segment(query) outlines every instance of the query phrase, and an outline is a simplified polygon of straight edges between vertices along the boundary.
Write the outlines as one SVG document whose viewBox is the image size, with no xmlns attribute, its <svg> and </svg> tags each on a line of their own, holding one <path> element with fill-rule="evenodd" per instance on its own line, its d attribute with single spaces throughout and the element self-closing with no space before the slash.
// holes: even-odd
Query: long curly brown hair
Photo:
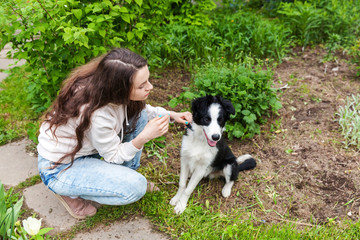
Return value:
<svg viewBox="0 0 360 240">
<path fill-rule="evenodd" d="M 128 111 L 127 114 L 129 118 L 138 117 L 145 105 L 145 101 L 131 101 L 129 97 L 133 87 L 133 80 L 134 76 L 139 69 L 147 65 L 147 61 L 139 55 L 127 49 L 120 48 L 116 48 L 106 54 L 94 59 L 88 63 L 75 69 L 65 81 L 56 99 L 50 108 L 44 116 L 44 122 L 49 123 L 49 128 L 55 137 L 56 128 L 67 123 L 69 119 L 80 117 L 80 122 L 75 131 L 77 140 L 77 144 L 73 150 L 65 155 L 57 161 L 58 164 L 67 158 L 71 158 L 71 166 L 74 160 L 75 154 L 82 148 L 84 133 L 91 126 L 91 117 L 94 111 L 110 103 L 118 105 L 122 104 L 127 106 Z M 130 129 L 132 129 L 136 123 L 134 120 Z"/>
</svg>

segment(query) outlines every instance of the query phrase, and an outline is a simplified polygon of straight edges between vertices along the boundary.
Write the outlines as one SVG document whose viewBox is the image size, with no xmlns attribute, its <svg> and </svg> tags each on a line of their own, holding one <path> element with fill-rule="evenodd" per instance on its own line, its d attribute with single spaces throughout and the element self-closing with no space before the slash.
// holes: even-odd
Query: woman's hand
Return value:
<svg viewBox="0 0 360 240">
<path fill-rule="evenodd" d="M 187 124 L 192 122 L 192 114 L 189 112 L 170 112 L 170 118 L 175 121 L 179 123 L 187 125 Z"/>
<path fill-rule="evenodd" d="M 164 115 L 166 116 L 158 116 L 148 122 L 142 132 L 134 139 L 132 141 L 133 144 L 136 148 L 141 149 L 145 143 L 155 138 L 159 137 L 163 135 L 168 131 L 169 125 L 169 120 L 170 116 L 168 115 Z"/>
</svg>

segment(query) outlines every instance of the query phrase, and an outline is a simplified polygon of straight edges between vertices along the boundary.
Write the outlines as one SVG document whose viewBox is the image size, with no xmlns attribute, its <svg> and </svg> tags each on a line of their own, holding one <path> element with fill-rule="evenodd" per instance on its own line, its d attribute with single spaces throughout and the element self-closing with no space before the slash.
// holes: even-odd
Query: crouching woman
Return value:
<svg viewBox="0 0 360 240">
<path fill-rule="evenodd" d="M 166 110 L 160 107 L 154 107 L 145 103 L 153 87 L 149 80 L 149 72 L 147 61 L 142 57 L 127 49 L 116 48 L 104 55 L 91 61 L 87 64 L 75 69 L 64 83 L 57 98 L 46 114 L 40 128 L 39 141 L 37 148 L 39 154 L 38 161 L 39 172 L 43 182 L 57 197 L 73 217 L 81 219 L 94 215 L 97 210 L 94 203 L 110 205 L 123 205 L 132 203 L 143 197 L 147 190 L 154 190 L 154 184 L 148 183 L 144 176 L 136 171 L 139 167 L 142 149 L 145 143 L 164 134 L 168 131 L 169 121 L 175 121 L 183 124 L 192 120 L 191 113 L 187 112 L 180 113 Z"/>
</svg>

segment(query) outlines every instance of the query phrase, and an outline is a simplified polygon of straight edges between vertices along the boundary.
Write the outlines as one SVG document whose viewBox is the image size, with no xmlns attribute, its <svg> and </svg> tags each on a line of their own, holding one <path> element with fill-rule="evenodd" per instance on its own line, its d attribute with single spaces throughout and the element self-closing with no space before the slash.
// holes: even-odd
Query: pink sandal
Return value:
<svg viewBox="0 0 360 240">
<path fill-rule="evenodd" d="M 61 196 L 57 194 L 55 194 L 55 195 L 64 206 L 71 216 L 78 219 L 84 219 L 89 216 L 93 216 L 95 215 L 97 211 L 96 207 L 95 207 L 87 201 L 81 198 L 76 198 L 74 199 L 67 196 Z"/>
<path fill-rule="evenodd" d="M 147 183 L 147 188 L 146 192 L 156 192 L 161 190 L 154 184 L 156 183 L 150 182 Z"/>
</svg>

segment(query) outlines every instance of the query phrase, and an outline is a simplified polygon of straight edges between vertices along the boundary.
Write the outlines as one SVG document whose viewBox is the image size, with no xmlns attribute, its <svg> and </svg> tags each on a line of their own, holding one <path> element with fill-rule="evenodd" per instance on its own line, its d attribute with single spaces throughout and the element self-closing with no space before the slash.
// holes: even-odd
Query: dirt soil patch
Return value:
<svg viewBox="0 0 360 240">
<path fill-rule="evenodd" d="M 233 188 L 231 196 L 226 199 L 221 196 L 221 189 L 223 182 L 219 180 L 201 181 L 202 192 L 195 200 L 203 203 L 207 200 L 216 208 L 225 213 L 235 208 L 242 209 L 248 214 L 250 213 L 261 222 L 273 222 L 295 220 L 300 224 L 324 223 L 334 218 L 338 220 L 347 219 L 358 220 L 360 213 L 360 195 L 359 191 L 360 175 L 359 153 L 355 148 L 346 149 L 342 143 L 342 138 L 336 115 L 339 106 L 343 106 L 347 97 L 360 92 L 360 81 L 347 58 L 340 54 L 336 55 L 336 60 L 329 62 L 322 61 L 327 53 L 321 48 L 303 50 L 295 49 L 291 55 L 274 69 L 274 87 L 279 89 L 279 96 L 284 107 L 279 111 L 279 116 L 273 116 L 262 128 L 262 133 L 250 140 L 235 140 L 228 142 L 236 155 L 251 153 L 258 160 L 258 166 L 253 170 L 241 173 Z M 177 96 L 183 91 L 182 87 L 187 86 L 190 81 L 190 75 L 184 71 L 176 70 L 171 70 L 152 78 L 154 89 L 149 100 L 152 105 L 160 105 L 165 106 L 172 97 Z M 180 169 L 179 160 L 179 154 L 183 126 L 174 125 L 166 136 L 167 150 L 167 171 L 174 174 L 179 174 Z M 155 156 L 145 160 L 155 166 L 161 164 Z M 178 184 L 163 184 L 175 193 Z M 183 106 L 179 106 L 176 110 L 180 110 Z"/>
</svg>

